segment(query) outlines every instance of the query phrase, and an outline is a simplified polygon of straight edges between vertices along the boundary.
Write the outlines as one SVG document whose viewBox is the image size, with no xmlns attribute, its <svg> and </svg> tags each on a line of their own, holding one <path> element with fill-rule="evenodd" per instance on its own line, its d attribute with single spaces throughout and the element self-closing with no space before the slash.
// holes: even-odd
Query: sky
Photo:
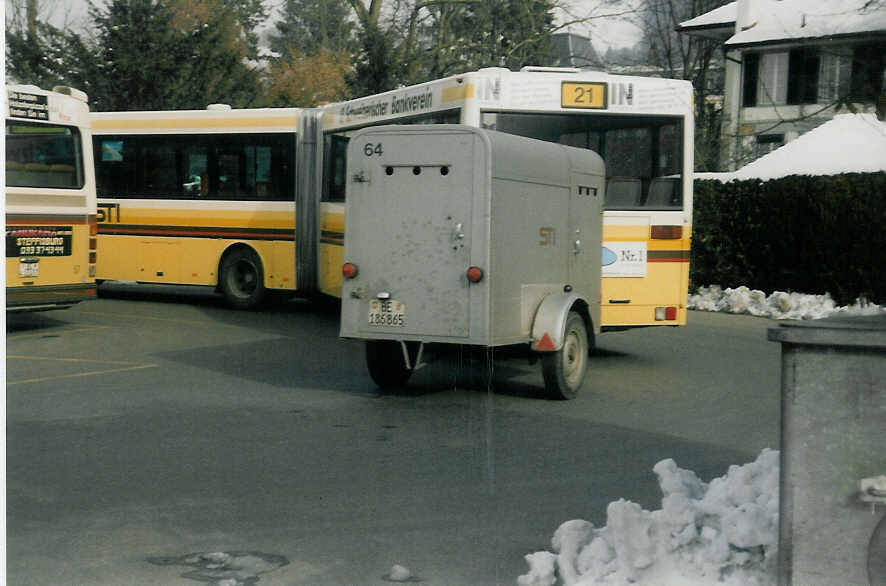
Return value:
<svg viewBox="0 0 886 586">
<path fill-rule="evenodd" d="M 608 8 L 600 8 L 601 0 L 558 0 L 567 10 L 557 10 L 558 23 L 563 23 L 590 17 L 587 22 L 573 25 L 569 27 L 570 32 L 590 36 L 597 51 L 604 51 L 609 47 L 619 48 L 633 46 L 640 38 L 640 30 L 634 25 L 630 24 L 625 16 L 615 16 L 629 8 L 632 0 L 623 0 L 622 7 Z M 42 17 L 48 16 L 51 23 L 60 27 L 69 24 L 73 27 L 81 26 L 86 22 L 88 4 L 87 0 L 40 0 Z M 5 0 L 6 11 L 15 3 L 21 3 L 23 0 Z M 264 0 L 269 7 L 282 4 L 282 0 Z"/>
</svg>

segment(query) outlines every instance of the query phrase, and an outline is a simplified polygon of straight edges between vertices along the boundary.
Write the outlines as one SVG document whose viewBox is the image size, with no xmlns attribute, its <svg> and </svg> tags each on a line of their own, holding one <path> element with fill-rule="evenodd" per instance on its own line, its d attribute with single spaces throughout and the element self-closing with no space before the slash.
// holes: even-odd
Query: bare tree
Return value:
<svg viewBox="0 0 886 586">
<path fill-rule="evenodd" d="M 645 5 L 639 13 L 645 41 L 649 47 L 648 62 L 659 70 L 664 77 L 690 80 L 695 90 L 696 120 L 696 171 L 714 170 L 718 164 L 722 113 L 717 96 L 722 97 L 724 89 L 723 53 L 721 41 L 677 33 L 676 28 L 682 22 L 726 4 L 726 0 L 646 0 Z"/>
</svg>

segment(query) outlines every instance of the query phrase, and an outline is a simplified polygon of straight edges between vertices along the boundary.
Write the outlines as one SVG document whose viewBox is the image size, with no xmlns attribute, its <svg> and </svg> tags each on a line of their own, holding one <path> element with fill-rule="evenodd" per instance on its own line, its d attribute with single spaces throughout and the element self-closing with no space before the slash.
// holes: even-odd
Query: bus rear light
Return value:
<svg viewBox="0 0 886 586">
<path fill-rule="evenodd" d="M 682 226 L 678 225 L 655 225 L 651 227 L 651 239 L 658 239 L 673 240 L 682 238 Z"/>
<path fill-rule="evenodd" d="M 97 248 L 97 240 L 95 237 L 91 237 L 90 239 L 89 237 L 89 250 L 94 252 Z"/>
<path fill-rule="evenodd" d="M 473 266 L 468 269 L 466 273 L 467 277 L 470 282 L 475 283 L 479 282 L 483 279 L 484 275 L 483 270 L 475 266 Z"/>
<path fill-rule="evenodd" d="M 348 279 L 352 279 L 356 277 L 359 271 L 357 266 L 353 263 L 347 262 L 342 265 L 342 275 Z"/>
<path fill-rule="evenodd" d="M 94 251 L 90 251 L 89 254 L 89 263 L 91 264 L 95 264 L 96 262 L 96 252 Z"/>
<path fill-rule="evenodd" d="M 97 220 L 95 216 L 90 216 L 88 221 L 89 227 L 89 235 L 93 238 L 97 236 Z M 92 245 L 92 241 L 90 244 Z"/>
<path fill-rule="evenodd" d="M 655 307 L 655 321 L 673 321 L 677 319 L 677 307 L 673 306 L 666 307 Z"/>
</svg>

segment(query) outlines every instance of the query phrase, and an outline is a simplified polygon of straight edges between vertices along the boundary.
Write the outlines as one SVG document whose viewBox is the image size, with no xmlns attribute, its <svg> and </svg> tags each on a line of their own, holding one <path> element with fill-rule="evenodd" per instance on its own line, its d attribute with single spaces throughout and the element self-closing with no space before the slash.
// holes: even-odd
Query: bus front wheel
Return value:
<svg viewBox="0 0 886 586">
<path fill-rule="evenodd" d="M 220 276 L 221 289 L 228 304 L 239 309 L 252 309 L 258 307 L 263 301 L 266 295 L 262 264 L 257 254 L 250 249 L 241 248 L 233 250 L 226 254 L 221 263 Z"/>
<path fill-rule="evenodd" d="M 570 311 L 567 317 L 564 340 L 562 348 L 556 352 L 542 353 L 541 358 L 543 376 L 546 390 L 549 396 L 553 398 L 566 400 L 575 398 L 583 383 L 588 364 L 590 347 L 589 336 L 584 320 L 580 314 L 574 311 Z"/>
</svg>

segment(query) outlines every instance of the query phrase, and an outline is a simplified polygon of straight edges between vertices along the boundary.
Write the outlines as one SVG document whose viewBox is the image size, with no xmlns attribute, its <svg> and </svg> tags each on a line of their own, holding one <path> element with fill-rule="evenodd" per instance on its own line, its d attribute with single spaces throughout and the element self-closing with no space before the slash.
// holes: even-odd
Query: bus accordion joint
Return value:
<svg viewBox="0 0 886 586">
<path fill-rule="evenodd" d="M 673 240 L 682 239 L 682 225 L 653 225 L 651 228 L 651 239 Z"/>
</svg>

